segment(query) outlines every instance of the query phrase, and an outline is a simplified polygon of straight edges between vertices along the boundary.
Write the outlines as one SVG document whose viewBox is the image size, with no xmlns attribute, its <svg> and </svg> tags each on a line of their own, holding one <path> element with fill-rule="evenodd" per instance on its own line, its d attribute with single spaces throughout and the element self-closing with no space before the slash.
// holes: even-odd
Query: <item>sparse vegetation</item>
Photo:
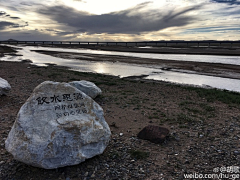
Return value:
<svg viewBox="0 0 240 180">
<path fill-rule="evenodd" d="M 227 104 L 235 104 L 240 105 L 240 93 L 236 92 L 229 91 L 225 90 L 213 89 L 208 89 L 193 87 L 192 87 L 187 86 L 183 88 L 186 89 L 190 91 L 194 91 L 197 92 L 200 97 L 204 98 L 209 102 L 220 101 Z"/>
<path fill-rule="evenodd" d="M 180 124 L 190 123 L 194 121 L 190 116 L 182 113 L 181 113 L 177 115 L 177 122 Z"/>
<path fill-rule="evenodd" d="M 130 154 L 132 158 L 139 159 L 147 159 L 145 158 L 149 157 L 150 152 L 149 154 L 149 152 L 145 152 L 140 150 L 130 150 Z"/>
</svg>

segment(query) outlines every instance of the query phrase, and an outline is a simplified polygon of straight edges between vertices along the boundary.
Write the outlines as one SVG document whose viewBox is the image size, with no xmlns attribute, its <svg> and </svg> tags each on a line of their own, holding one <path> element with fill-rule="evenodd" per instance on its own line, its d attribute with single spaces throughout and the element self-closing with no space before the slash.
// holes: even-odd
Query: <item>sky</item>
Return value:
<svg viewBox="0 0 240 180">
<path fill-rule="evenodd" d="M 154 0 L 150 1 L 142 0 L 41 0 L 0 0 L 0 40 L 14 39 L 18 40 L 55 41 L 61 40 L 74 41 L 147 41 L 170 40 L 240 40 L 240 0 Z"/>
</svg>

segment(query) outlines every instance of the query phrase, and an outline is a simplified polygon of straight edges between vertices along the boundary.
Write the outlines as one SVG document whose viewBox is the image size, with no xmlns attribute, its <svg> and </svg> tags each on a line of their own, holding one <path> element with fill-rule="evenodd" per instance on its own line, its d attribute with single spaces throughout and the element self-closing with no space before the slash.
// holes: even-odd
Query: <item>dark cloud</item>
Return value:
<svg viewBox="0 0 240 180">
<path fill-rule="evenodd" d="M 3 11 L 0 11 L 0 16 L 7 17 L 9 17 L 12 19 L 21 19 L 18 17 L 10 17 L 11 16 L 10 15 Z"/>
<path fill-rule="evenodd" d="M 14 28 L 25 27 L 29 25 L 25 24 L 27 25 L 24 25 L 15 24 L 11 26 Z"/>
<path fill-rule="evenodd" d="M 222 1 L 212 0 L 212 2 L 215 1 L 213 2 L 217 1 L 219 3 L 225 3 L 224 6 L 220 6 L 217 10 L 213 12 L 213 10 L 211 13 L 218 16 L 219 17 L 224 17 L 224 19 L 229 16 L 234 15 L 235 18 L 240 18 L 240 6 L 236 6 L 239 5 L 240 5 L 240 1 L 233 1 L 235 2 L 228 0 L 230 1 Z"/>
<path fill-rule="evenodd" d="M 240 1 L 236 0 L 211 0 L 212 2 L 219 3 L 226 3 L 232 5 L 240 5 Z"/>
<path fill-rule="evenodd" d="M 11 6 L 7 6 L 5 7 L 11 10 L 16 12 L 20 12 L 21 10 L 19 8 Z"/>
<path fill-rule="evenodd" d="M 196 20 L 196 17 L 186 15 L 186 13 L 197 9 L 202 6 L 197 6 L 186 9 L 179 10 L 175 9 L 169 10 L 165 13 L 158 9 L 154 9 L 148 10 L 145 9 L 149 2 L 138 5 L 133 8 L 117 12 L 99 15 L 90 14 L 86 12 L 76 10 L 70 7 L 64 6 L 54 6 L 50 7 L 46 6 L 44 8 L 38 9 L 38 13 L 43 14 L 60 23 L 65 24 L 76 29 L 81 32 L 86 32 L 90 34 L 99 33 L 107 33 L 112 34 L 117 33 L 132 34 L 136 34 L 144 32 L 157 31 L 168 27 L 179 26 L 183 26 L 188 24 Z"/>
<path fill-rule="evenodd" d="M 24 2 L 19 3 L 24 6 L 31 6 L 33 5 L 28 3 Z"/>
<path fill-rule="evenodd" d="M 43 40 L 47 40 L 51 41 L 58 40 L 65 40 L 60 38 L 56 36 L 52 36 L 49 34 L 45 34 L 39 31 L 34 31 L 36 30 L 30 31 L 25 31 L 27 30 L 22 31 L 16 30 L 14 31 L 7 32 L 5 31 L 0 33 L 0 40 L 13 39 L 15 39 L 25 41 L 36 40 L 34 41 Z"/>
<path fill-rule="evenodd" d="M 76 34 L 76 32 L 72 32 L 70 31 L 68 32 L 56 32 L 57 35 L 62 36 L 68 35 L 72 35 Z"/>
<path fill-rule="evenodd" d="M 0 30 L 2 30 L 10 26 L 12 27 L 18 25 L 11 22 L 1 21 L 0 22 Z"/>
<path fill-rule="evenodd" d="M 210 32 L 214 32 L 227 31 L 240 31 L 240 27 L 231 27 L 225 26 L 227 27 L 221 26 L 214 26 L 216 27 L 212 27 L 196 28 L 185 30 L 188 32 L 206 32 L 206 33 Z"/>
<path fill-rule="evenodd" d="M 55 32 L 57 30 L 51 29 L 45 29 L 46 31 L 50 31 Z"/>
<path fill-rule="evenodd" d="M 9 17 L 12 19 L 21 19 L 18 17 Z"/>
<path fill-rule="evenodd" d="M 0 11 L 0 16 L 5 16 L 6 14 L 6 12 L 2 11 Z"/>
<path fill-rule="evenodd" d="M 2 30 L 8 28 L 16 28 L 28 26 L 28 24 L 26 23 L 22 25 L 16 23 L 5 21 L 0 21 L 0 30 Z"/>
<path fill-rule="evenodd" d="M 0 21 L 0 30 L 2 30 L 8 28 L 16 28 L 28 26 L 28 22 L 22 21 L 21 18 L 17 17 L 11 17 L 10 15 L 3 11 L 0 11 L 0 18 L 2 15 L 5 19 L 5 21 Z"/>
<path fill-rule="evenodd" d="M 79 31 L 61 31 L 53 29 L 45 29 L 45 31 L 53 32 L 55 35 L 63 36 L 68 35 L 73 35 L 79 33 Z"/>
<path fill-rule="evenodd" d="M 4 17 L 9 17 L 10 15 L 3 11 L 0 11 L 0 18 L 1 16 Z"/>
<path fill-rule="evenodd" d="M 77 32 L 82 33 L 86 32 L 88 30 L 84 29 L 78 29 Z"/>
</svg>

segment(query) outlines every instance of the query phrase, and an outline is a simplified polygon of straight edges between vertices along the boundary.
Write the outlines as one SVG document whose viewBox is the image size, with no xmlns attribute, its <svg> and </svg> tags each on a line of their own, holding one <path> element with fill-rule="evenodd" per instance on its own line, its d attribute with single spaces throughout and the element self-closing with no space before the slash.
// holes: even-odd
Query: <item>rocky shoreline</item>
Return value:
<svg viewBox="0 0 240 180">
<path fill-rule="evenodd" d="M 0 133 L 1 139 L 0 146 L 1 150 L 0 159 L 0 179 L 66 179 L 70 180 L 85 179 L 178 179 L 184 179 L 184 174 L 202 173 L 203 174 L 215 173 L 212 169 L 217 168 L 234 166 L 239 167 L 240 157 L 239 141 L 240 137 L 240 117 L 239 113 L 240 105 L 240 94 L 238 93 L 217 90 L 213 89 L 206 89 L 177 85 L 160 81 L 121 79 L 117 77 L 110 76 L 91 73 L 84 73 L 67 70 L 66 68 L 51 66 L 43 67 L 39 67 L 29 64 L 29 62 L 8 62 L 0 61 L 0 77 L 6 79 L 10 84 L 12 89 L 8 95 L 0 97 Z M 106 120 L 110 127 L 112 134 L 109 146 L 106 149 L 103 154 L 92 158 L 78 165 L 60 168 L 53 170 L 46 170 L 26 165 L 13 159 L 11 155 L 5 150 L 5 141 L 20 108 L 30 95 L 35 87 L 39 84 L 47 80 L 59 82 L 67 82 L 77 80 L 87 80 L 93 82 L 102 89 L 103 93 L 101 96 L 96 98 L 96 102 L 103 107 Z M 147 125 L 155 125 L 165 127 L 170 130 L 170 135 L 162 145 L 155 144 L 145 140 L 141 140 L 137 138 L 138 132 Z"/>
</svg>

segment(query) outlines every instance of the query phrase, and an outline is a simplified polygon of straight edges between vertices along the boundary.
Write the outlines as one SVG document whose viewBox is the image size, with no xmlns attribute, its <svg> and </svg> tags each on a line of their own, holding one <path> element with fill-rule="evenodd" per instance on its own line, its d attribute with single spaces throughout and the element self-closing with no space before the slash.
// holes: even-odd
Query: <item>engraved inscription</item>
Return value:
<svg viewBox="0 0 240 180">
<path fill-rule="evenodd" d="M 57 119 L 62 117 L 66 117 L 72 115 L 76 115 L 81 114 L 88 113 L 87 108 L 86 110 L 84 102 L 73 102 L 75 101 L 84 99 L 81 93 L 74 93 L 72 94 L 68 94 L 54 95 L 51 97 L 39 97 L 36 99 L 37 103 L 37 105 L 52 104 L 54 105 L 52 109 L 56 111 L 56 115 Z M 59 103 L 68 103 L 66 104 L 57 104 Z"/>
<path fill-rule="evenodd" d="M 58 95 L 54 95 L 51 97 L 39 97 L 36 99 L 38 103 L 38 105 L 43 105 L 45 103 L 47 104 L 51 103 L 55 103 L 68 101 L 81 100 L 83 99 L 83 97 L 81 93 L 74 93 L 72 94 L 66 94 Z"/>
</svg>

